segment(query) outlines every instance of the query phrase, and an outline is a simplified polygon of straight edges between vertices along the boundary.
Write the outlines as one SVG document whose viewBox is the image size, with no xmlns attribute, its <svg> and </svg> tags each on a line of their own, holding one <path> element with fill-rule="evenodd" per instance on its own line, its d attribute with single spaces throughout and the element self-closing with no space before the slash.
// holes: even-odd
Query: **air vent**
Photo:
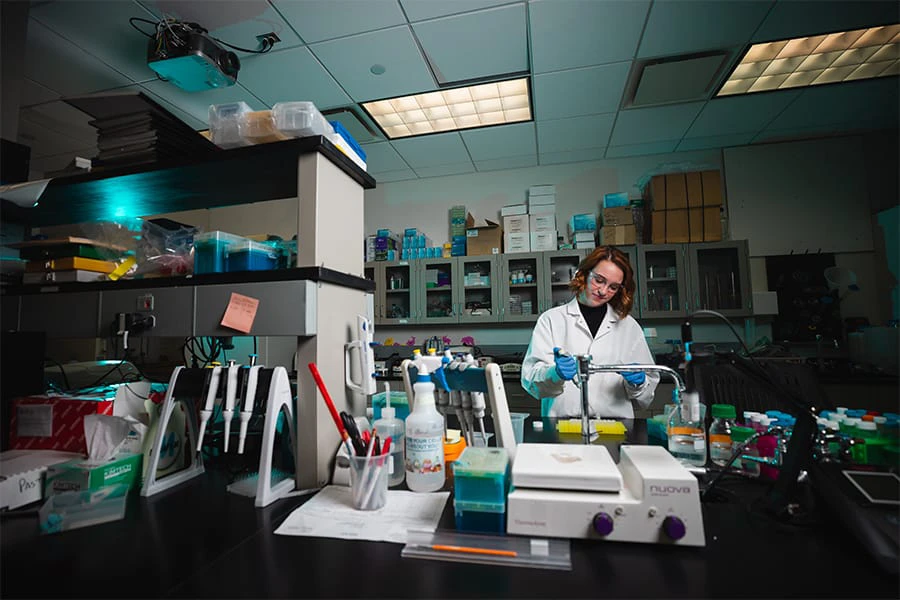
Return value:
<svg viewBox="0 0 900 600">
<path fill-rule="evenodd" d="M 375 126 L 368 123 L 366 117 L 361 117 L 352 107 L 344 107 L 322 111 L 328 121 L 338 121 L 354 138 L 360 144 L 368 143 L 382 140 L 383 138 Z"/>
<path fill-rule="evenodd" d="M 623 108 L 630 108 L 652 106 L 694 101 L 707 99 L 716 87 L 716 83 L 723 69 L 728 52 L 717 52 L 650 60 L 638 63 L 633 70 Z"/>
</svg>

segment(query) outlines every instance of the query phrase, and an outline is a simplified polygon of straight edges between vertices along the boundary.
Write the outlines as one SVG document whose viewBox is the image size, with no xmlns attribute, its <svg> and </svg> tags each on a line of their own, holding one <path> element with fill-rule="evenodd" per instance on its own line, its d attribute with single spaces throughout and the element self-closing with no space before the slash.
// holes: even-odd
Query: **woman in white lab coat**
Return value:
<svg viewBox="0 0 900 600">
<path fill-rule="evenodd" d="M 578 372 L 574 355 L 591 354 L 593 364 L 653 364 L 654 360 L 638 323 L 630 314 L 634 301 L 635 284 L 633 271 L 626 254 L 612 246 L 603 246 L 596 249 L 582 261 L 569 286 L 576 295 L 569 303 L 547 310 L 539 316 L 522 368 L 521 381 L 523 388 L 537 399 L 554 398 L 549 417 L 572 417 L 581 415 L 581 392 L 572 380 Z M 634 418 L 632 400 L 645 408 L 652 402 L 659 377 L 657 373 L 621 372 L 592 374 L 589 378 L 589 397 L 591 416 L 619 418 Z"/>
</svg>

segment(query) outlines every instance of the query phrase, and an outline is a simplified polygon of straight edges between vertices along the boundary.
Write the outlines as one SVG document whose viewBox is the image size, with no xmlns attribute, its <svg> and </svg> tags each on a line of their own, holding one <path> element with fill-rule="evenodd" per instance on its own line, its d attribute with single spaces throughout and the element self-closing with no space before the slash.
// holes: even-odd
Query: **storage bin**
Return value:
<svg viewBox="0 0 900 600">
<path fill-rule="evenodd" d="M 454 490 L 454 498 L 459 502 L 481 504 L 505 504 L 508 485 L 509 456 L 505 448 L 478 447 L 472 446 L 464 449 L 457 460 L 453 464 Z"/>
<path fill-rule="evenodd" d="M 325 136 L 333 133 L 333 129 L 326 119 L 320 113 L 313 102 L 300 101 L 298 102 L 283 102 L 273 105 L 272 112 L 275 128 L 286 135 L 298 137 L 304 137 L 320 135 Z"/>
<path fill-rule="evenodd" d="M 340 122 L 336 121 L 328 121 L 335 133 L 341 136 L 357 154 L 362 160 L 364 163 L 366 160 L 366 154 L 362 148 L 348 131 L 343 126 Z"/>
<path fill-rule="evenodd" d="M 220 231 L 212 231 L 199 234 L 194 238 L 194 274 L 215 273 L 223 273 L 227 271 L 227 248 L 247 240 L 240 236 Z"/>
<path fill-rule="evenodd" d="M 238 121 L 238 128 L 241 138 L 249 144 L 258 144 L 275 142 L 290 139 L 291 136 L 280 131 L 276 128 L 273 116 L 270 110 L 245 112 Z"/>
<path fill-rule="evenodd" d="M 457 530 L 487 533 L 497 533 L 504 534 L 506 530 L 506 504 L 461 502 L 454 499 L 454 507 L 455 525 Z"/>
<path fill-rule="evenodd" d="M 208 117 L 211 142 L 224 149 L 249 145 L 250 143 L 242 138 L 239 129 L 239 125 L 245 114 L 251 112 L 251 108 L 244 101 L 239 102 L 213 105 L 209 106 Z"/>
<path fill-rule="evenodd" d="M 250 240 L 246 240 L 230 246 L 226 249 L 227 255 L 227 272 L 273 270 L 277 268 L 278 258 L 278 251 L 266 244 Z"/>
</svg>

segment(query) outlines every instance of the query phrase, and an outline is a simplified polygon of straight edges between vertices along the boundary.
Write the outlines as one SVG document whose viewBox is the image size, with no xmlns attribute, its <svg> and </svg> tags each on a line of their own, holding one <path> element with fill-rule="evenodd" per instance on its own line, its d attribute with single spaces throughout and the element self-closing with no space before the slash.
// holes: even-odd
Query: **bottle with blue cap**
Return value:
<svg viewBox="0 0 900 600">
<path fill-rule="evenodd" d="M 417 369 L 417 378 L 413 386 L 414 394 L 414 407 L 412 413 L 406 418 L 406 447 L 405 466 L 407 486 L 414 492 L 433 492 L 441 489 L 445 482 L 443 436 L 444 432 L 444 418 L 436 408 L 434 392 L 436 386 L 432 382 L 426 361 L 418 354 L 415 361 Z"/>
</svg>

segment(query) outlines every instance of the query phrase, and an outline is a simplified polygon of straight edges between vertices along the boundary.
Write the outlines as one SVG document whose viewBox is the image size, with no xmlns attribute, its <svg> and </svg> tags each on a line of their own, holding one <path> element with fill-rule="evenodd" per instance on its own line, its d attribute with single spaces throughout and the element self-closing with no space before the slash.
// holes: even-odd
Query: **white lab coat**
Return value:
<svg viewBox="0 0 900 600">
<path fill-rule="evenodd" d="M 527 353 L 522 364 L 521 381 L 523 388 L 536 398 L 555 398 L 550 413 L 550 417 L 572 417 L 581 415 L 581 390 L 571 381 L 553 381 L 549 373 L 555 368 L 553 348 L 558 347 L 572 355 L 591 354 L 593 364 L 651 364 L 655 362 L 644 338 L 642 328 L 632 316 L 621 318 L 610 305 L 596 335 L 592 336 L 575 298 L 568 303 L 548 310 L 539 316 Z M 591 416 L 633 418 L 632 399 L 645 408 L 652 402 L 659 379 L 658 373 L 646 373 L 645 382 L 638 386 L 630 386 L 619 373 L 596 373 L 589 376 L 589 399 Z"/>
</svg>

